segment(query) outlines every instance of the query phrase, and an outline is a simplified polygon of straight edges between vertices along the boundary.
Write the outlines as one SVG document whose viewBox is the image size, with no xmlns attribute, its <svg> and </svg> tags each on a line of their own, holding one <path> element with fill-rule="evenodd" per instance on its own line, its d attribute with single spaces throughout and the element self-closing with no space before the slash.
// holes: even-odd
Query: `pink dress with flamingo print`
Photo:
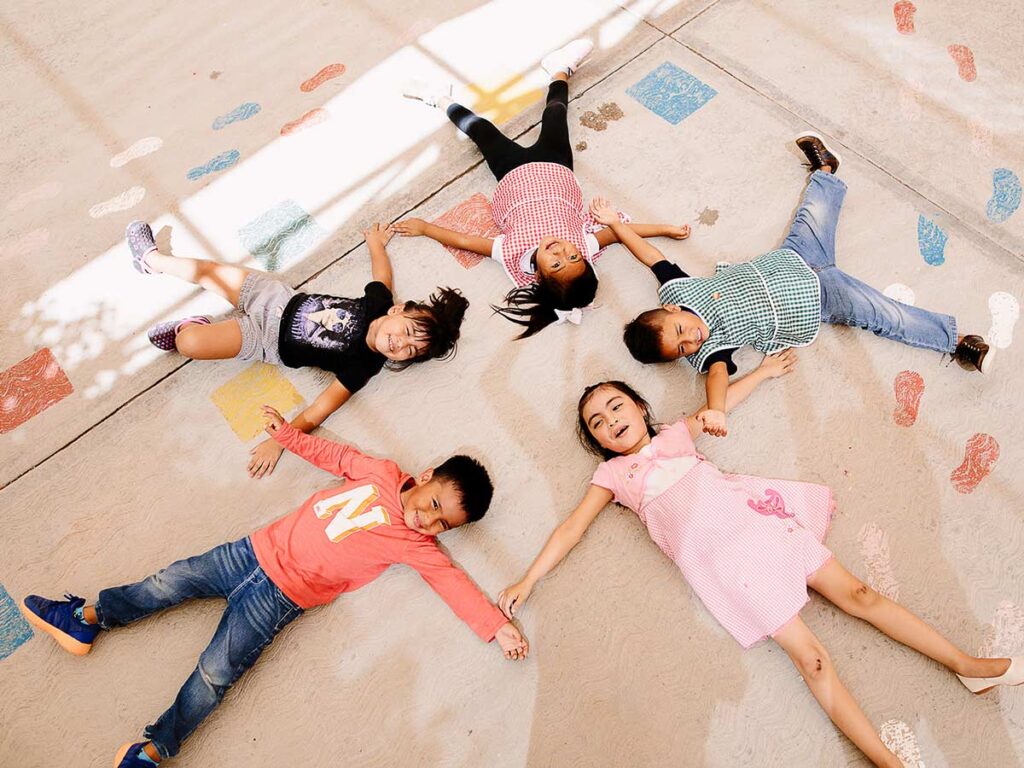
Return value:
<svg viewBox="0 0 1024 768">
<path fill-rule="evenodd" d="M 745 649 L 779 630 L 802 609 L 808 599 L 806 579 L 833 556 L 823 543 L 835 505 L 830 487 L 816 484 L 723 473 L 696 451 L 684 420 L 664 428 L 638 454 L 618 456 L 599 465 L 591 482 L 614 493 L 614 501 L 635 511 L 660 549 L 677 564 L 684 576 L 709 611 Z M 666 487 L 658 480 L 671 474 L 684 461 L 689 468 Z M 649 482 L 654 493 L 644 493 Z"/>
</svg>

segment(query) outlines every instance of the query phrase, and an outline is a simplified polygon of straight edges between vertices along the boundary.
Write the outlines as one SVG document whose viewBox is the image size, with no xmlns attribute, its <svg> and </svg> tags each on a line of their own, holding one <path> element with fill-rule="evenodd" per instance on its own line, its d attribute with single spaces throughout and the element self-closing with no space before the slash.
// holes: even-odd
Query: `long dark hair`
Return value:
<svg viewBox="0 0 1024 768">
<path fill-rule="evenodd" d="M 634 402 L 643 412 L 648 435 L 653 438 L 657 433 L 656 424 L 650 404 L 636 391 L 626 383 L 616 380 L 601 382 L 588 386 L 584 391 L 578 402 L 576 432 L 581 445 L 590 453 L 606 460 L 613 458 L 619 454 L 603 448 L 591 432 L 583 417 L 583 409 L 589 400 L 600 387 L 611 387 Z"/>
<path fill-rule="evenodd" d="M 565 311 L 588 306 L 593 302 L 598 284 L 596 273 L 589 262 L 584 262 L 585 266 L 583 273 L 566 285 L 561 284 L 553 278 L 538 275 L 535 283 L 512 289 L 505 297 L 505 308 L 492 305 L 492 309 L 506 319 L 526 329 L 515 338 L 522 339 L 533 335 L 557 320 L 556 309 Z"/>
<path fill-rule="evenodd" d="M 447 360 L 455 356 L 462 322 L 469 303 L 459 290 L 441 286 L 435 293 L 431 294 L 427 302 L 407 301 L 403 306 L 403 311 L 407 313 L 418 334 L 427 340 L 426 350 L 420 355 L 410 360 L 396 361 L 387 361 L 386 366 L 392 370 L 402 370 L 415 363 L 431 359 Z"/>
</svg>

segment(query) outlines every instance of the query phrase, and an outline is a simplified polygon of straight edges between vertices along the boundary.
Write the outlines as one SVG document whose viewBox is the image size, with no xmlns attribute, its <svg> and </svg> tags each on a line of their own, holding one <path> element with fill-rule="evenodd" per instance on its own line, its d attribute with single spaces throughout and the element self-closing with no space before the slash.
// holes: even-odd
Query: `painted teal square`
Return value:
<svg viewBox="0 0 1024 768">
<path fill-rule="evenodd" d="M 326 234 L 311 215 L 292 200 L 286 200 L 265 212 L 239 230 L 239 237 L 249 253 L 260 262 L 265 270 L 273 272 L 285 269 L 322 241 Z"/>
<path fill-rule="evenodd" d="M 637 100 L 644 106 L 670 123 L 676 125 L 699 109 L 717 95 L 717 91 L 681 68 L 669 62 L 665 62 L 647 75 L 641 80 L 628 88 L 626 93 Z"/>
<path fill-rule="evenodd" d="M 1 584 L 0 587 L 0 661 L 9 656 L 21 645 L 32 637 L 32 631 L 30 626 L 24 618 L 18 607 Z"/>
</svg>

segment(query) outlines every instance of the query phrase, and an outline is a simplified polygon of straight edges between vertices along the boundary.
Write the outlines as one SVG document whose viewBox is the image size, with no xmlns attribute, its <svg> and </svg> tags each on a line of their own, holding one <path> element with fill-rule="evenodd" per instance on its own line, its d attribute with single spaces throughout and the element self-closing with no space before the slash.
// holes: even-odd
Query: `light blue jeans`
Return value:
<svg viewBox="0 0 1024 768">
<path fill-rule="evenodd" d="M 913 346 L 951 354 L 957 346 L 957 328 L 955 318 L 901 303 L 840 270 L 835 264 L 835 232 L 847 187 L 844 182 L 832 174 L 816 171 L 811 176 L 802 201 L 783 247 L 794 249 L 817 275 L 821 286 L 821 318 L 823 322 L 856 326 L 871 331 L 877 335 Z"/>
<path fill-rule="evenodd" d="M 177 754 L 181 744 L 220 702 L 226 692 L 256 661 L 278 632 L 303 612 L 271 581 L 257 561 L 249 539 L 221 545 L 204 554 L 178 561 L 138 583 L 101 591 L 95 607 L 100 624 L 105 629 L 125 625 L 190 599 L 216 597 L 227 598 L 226 609 L 211 641 L 200 657 L 196 668 L 180 690 L 172 706 L 143 731 L 164 758 Z"/>
</svg>

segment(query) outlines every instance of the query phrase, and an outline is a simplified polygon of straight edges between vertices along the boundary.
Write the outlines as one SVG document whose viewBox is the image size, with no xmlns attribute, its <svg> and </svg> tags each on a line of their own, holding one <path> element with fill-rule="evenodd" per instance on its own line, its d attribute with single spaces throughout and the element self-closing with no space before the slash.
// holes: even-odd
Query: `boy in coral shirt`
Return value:
<svg viewBox="0 0 1024 768">
<path fill-rule="evenodd" d="M 524 659 L 529 651 L 526 639 L 434 543 L 437 534 L 484 517 L 494 491 L 486 469 L 469 456 L 455 456 L 413 478 L 391 461 L 368 457 L 352 447 L 305 434 L 288 424 L 276 410 L 264 406 L 268 432 L 280 445 L 319 467 L 344 478 L 343 484 L 315 493 L 296 510 L 243 539 L 175 563 L 136 584 L 102 590 L 94 605 L 72 595 L 59 602 L 29 594 L 20 604 L 28 620 L 73 654 L 86 655 L 99 631 L 130 623 L 192 598 L 225 596 L 228 604 L 214 636 L 171 707 L 143 732 L 147 740 L 123 745 L 115 758 L 115 768 L 146 768 L 178 753 L 181 743 L 218 704 L 232 684 L 251 667 L 276 634 L 308 608 L 324 604 L 375 579 L 393 563 L 411 565 L 463 621 L 487 643 L 496 638 L 507 659 Z"/>
</svg>

